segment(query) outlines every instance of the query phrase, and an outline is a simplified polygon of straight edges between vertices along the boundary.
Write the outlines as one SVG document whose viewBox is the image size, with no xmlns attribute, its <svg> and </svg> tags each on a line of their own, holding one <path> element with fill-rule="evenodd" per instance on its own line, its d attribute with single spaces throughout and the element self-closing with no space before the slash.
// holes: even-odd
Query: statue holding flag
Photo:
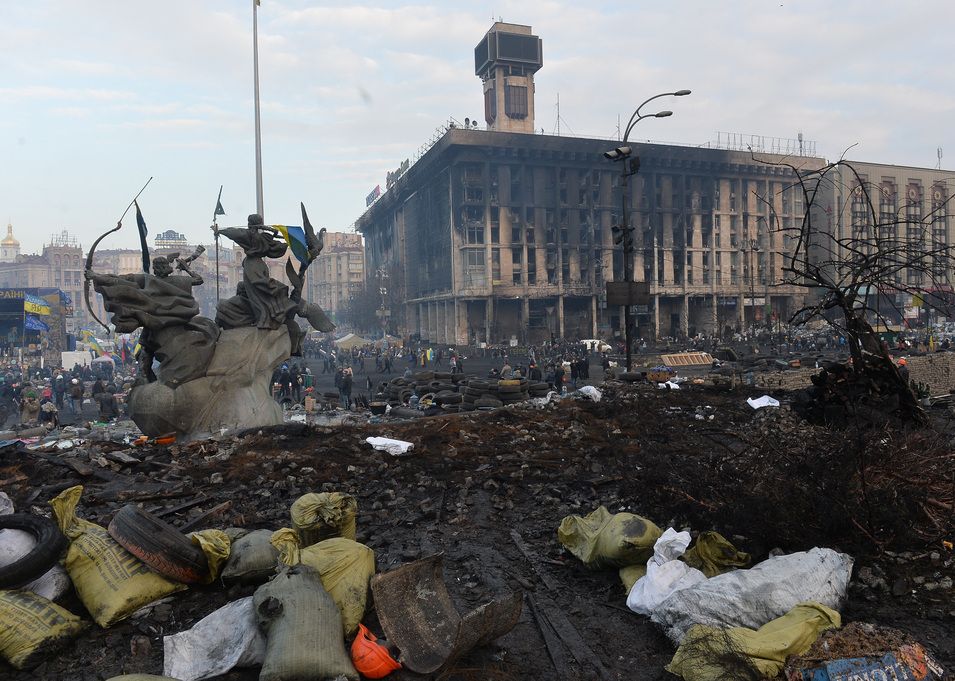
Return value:
<svg viewBox="0 0 955 681">
<path fill-rule="evenodd" d="M 319 306 L 305 302 L 302 297 L 305 270 L 322 249 L 322 241 L 312 231 L 303 207 L 306 230 L 293 226 L 264 226 L 261 216 L 254 214 L 248 216 L 248 228 L 220 228 L 212 226 L 214 234 L 226 236 L 243 248 L 245 255 L 242 265 L 244 279 L 238 285 L 236 295 L 219 303 L 215 321 L 223 330 L 251 326 L 265 330 L 274 330 L 285 324 L 289 330 L 293 355 L 300 354 L 303 335 L 294 317 L 299 316 L 306 318 L 312 327 L 320 331 L 332 331 L 334 326 Z M 297 273 L 290 260 L 285 271 L 293 285 L 291 293 L 288 286 L 271 277 L 270 270 L 263 258 L 278 258 L 289 250 L 303 264 Z"/>
</svg>

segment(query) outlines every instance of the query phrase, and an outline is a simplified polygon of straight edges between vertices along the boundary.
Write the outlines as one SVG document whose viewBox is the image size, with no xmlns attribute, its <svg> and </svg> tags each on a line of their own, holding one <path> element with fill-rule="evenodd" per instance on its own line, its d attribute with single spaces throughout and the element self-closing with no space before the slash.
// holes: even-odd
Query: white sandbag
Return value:
<svg viewBox="0 0 955 681">
<path fill-rule="evenodd" d="M 853 564 L 853 557 L 825 548 L 814 548 L 808 551 L 771 558 L 749 569 L 737 570 L 710 578 L 693 586 L 675 592 L 652 612 L 651 619 L 662 627 L 674 643 L 679 644 L 690 627 L 696 624 L 724 627 L 743 627 L 757 629 L 774 619 L 787 613 L 799 603 L 814 601 L 838 611 L 845 597 Z"/>
<path fill-rule="evenodd" d="M 579 388 L 576 392 L 583 396 L 588 398 L 595 402 L 599 402 L 602 397 L 602 392 L 598 389 L 596 387 L 587 385 Z"/>
<path fill-rule="evenodd" d="M 62 565 L 56 564 L 45 573 L 21 588 L 53 601 L 57 600 L 67 592 L 71 586 L 71 580 Z M 2 529 L 0 533 L 0 567 L 4 567 L 15 562 L 32 551 L 37 542 L 31 533 L 15 529 Z M 13 503 L 5 493 L 0 492 L 0 515 L 9 515 L 15 512 Z"/>
<path fill-rule="evenodd" d="M 627 606 L 636 613 L 643 615 L 650 615 L 663 602 L 676 591 L 687 588 L 706 580 L 705 574 L 677 559 L 686 551 L 691 541 L 690 532 L 679 532 L 669 527 L 654 544 L 654 555 L 648 560 L 646 574 L 635 582 L 627 598 Z"/>
<path fill-rule="evenodd" d="M 253 596 L 249 596 L 225 605 L 199 621 L 190 629 L 164 638 L 164 675 L 185 681 L 197 681 L 224 674 L 235 667 L 261 666 L 265 656 L 266 638 L 258 627 L 253 606 Z"/>
</svg>

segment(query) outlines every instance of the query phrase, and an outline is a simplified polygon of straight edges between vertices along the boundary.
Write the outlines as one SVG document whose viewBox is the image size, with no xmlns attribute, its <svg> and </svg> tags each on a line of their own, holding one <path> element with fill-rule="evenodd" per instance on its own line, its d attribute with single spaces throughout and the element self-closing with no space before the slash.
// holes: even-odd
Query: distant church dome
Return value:
<svg viewBox="0 0 955 681">
<path fill-rule="evenodd" d="M 13 229 L 12 224 L 8 223 L 7 228 L 7 236 L 0 241 L 0 246 L 6 247 L 10 247 L 19 248 L 20 244 L 18 240 L 13 236 Z"/>
</svg>

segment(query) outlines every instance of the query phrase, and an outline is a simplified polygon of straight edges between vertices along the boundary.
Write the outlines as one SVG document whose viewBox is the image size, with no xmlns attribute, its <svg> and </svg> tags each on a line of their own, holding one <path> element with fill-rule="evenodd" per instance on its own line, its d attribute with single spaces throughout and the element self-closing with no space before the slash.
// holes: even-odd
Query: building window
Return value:
<svg viewBox="0 0 955 681">
<path fill-rule="evenodd" d="M 484 242 L 485 231 L 483 222 L 473 219 L 466 219 L 466 239 L 468 244 L 483 244 Z"/>
<path fill-rule="evenodd" d="M 500 249 L 496 248 L 492 250 L 492 282 L 495 286 L 501 284 L 501 264 Z"/>
<path fill-rule="evenodd" d="M 528 248 L 527 265 L 527 281 L 528 285 L 536 285 L 536 249 Z"/>
<path fill-rule="evenodd" d="M 513 284 L 521 284 L 522 280 L 523 270 L 522 266 L 523 254 L 522 248 L 511 248 L 512 270 L 512 280 Z"/>
<path fill-rule="evenodd" d="M 527 117 L 528 113 L 528 104 L 527 87 L 523 86 L 505 85 L 505 112 L 508 117 L 522 119 Z"/>
</svg>

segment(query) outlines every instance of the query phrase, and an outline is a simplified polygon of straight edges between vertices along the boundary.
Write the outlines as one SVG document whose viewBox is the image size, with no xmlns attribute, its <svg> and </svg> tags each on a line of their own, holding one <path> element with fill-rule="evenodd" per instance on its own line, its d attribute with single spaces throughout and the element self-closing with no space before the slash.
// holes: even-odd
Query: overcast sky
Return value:
<svg viewBox="0 0 955 681">
<path fill-rule="evenodd" d="M 858 142 L 852 156 L 862 160 L 935 167 L 937 146 L 944 149 L 943 167 L 955 168 L 955 79 L 949 31 L 955 23 L 955 1 L 803 0 L 588 1 L 399 2 L 333 3 L 302 0 L 261 0 L 259 25 L 265 208 L 267 222 L 301 224 L 298 203 L 304 200 L 313 224 L 346 231 L 364 209 L 366 195 L 450 118 L 483 117 L 481 85 L 473 70 L 473 48 L 496 18 L 531 25 L 543 41 L 544 67 L 537 75 L 537 128 L 555 134 L 559 94 L 562 135 L 610 137 L 643 99 L 658 92 L 689 87 L 694 95 L 665 102 L 675 116 L 641 122 L 636 138 L 697 144 L 715 140 L 717 130 L 793 138 L 801 130 L 827 158 Z M 219 224 L 242 224 L 255 207 L 252 81 L 252 0 L 2 0 L 0 12 L 0 222 L 11 221 L 25 252 L 37 252 L 53 233 L 67 228 L 86 245 L 112 224 L 148 176 L 156 176 L 140 202 L 152 234 L 174 227 L 196 241 L 206 239 L 219 184 L 228 216 Z M 135 247 L 135 221 L 131 218 L 102 247 Z"/>
</svg>

